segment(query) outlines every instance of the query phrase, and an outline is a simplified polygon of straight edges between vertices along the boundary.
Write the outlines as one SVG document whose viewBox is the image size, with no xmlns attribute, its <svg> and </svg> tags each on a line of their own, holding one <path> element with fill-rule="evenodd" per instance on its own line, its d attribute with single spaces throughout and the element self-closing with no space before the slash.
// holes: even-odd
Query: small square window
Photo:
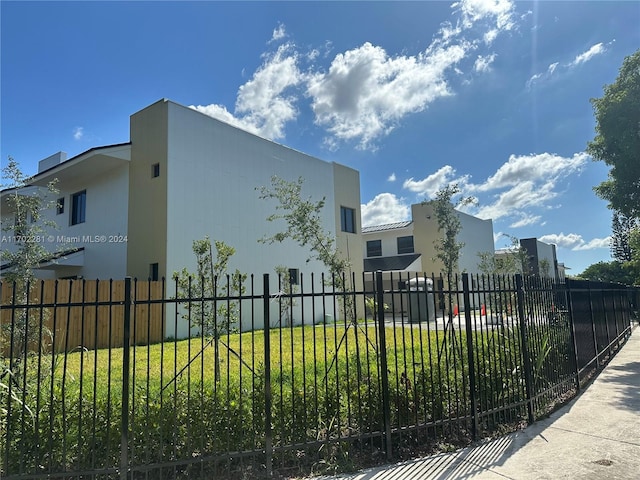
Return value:
<svg viewBox="0 0 640 480">
<path fill-rule="evenodd" d="M 86 210 L 86 190 L 79 192 L 72 195 L 71 225 L 81 224 L 85 222 Z"/>
<path fill-rule="evenodd" d="M 354 233 L 356 232 L 355 225 L 355 210 L 351 208 L 341 206 L 341 229 L 343 232 Z"/>
<path fill-rule="evenodd" d="M 149 279 L 152 281 L 158 281 L 159 279 L 159 264 L 157 263 L 152 263 L 150 264 L 149 273 Z"/>
<path fill-rule="evenodd" d="M 64 213 L 65 199 L 65 197 L 62 197 L 57 200 L 57 204 L 56 209 L 58 215 Z"/>
<path fill-rule="evenodd" d="M 366 244 L 367 253 L 367 257 L 371 257 L 382 256 L 382 249 L 381 240 L 373 240 L 371 241 L 367 241 Z"/>
<path fill-rule="evenodd" d="M 154 178 L 159 177 L 160 173 L 160 164 L 158 163 L 154 164 L 153 164 L 151 168 L 152 172 L 152 178 Z"/>
</svg>

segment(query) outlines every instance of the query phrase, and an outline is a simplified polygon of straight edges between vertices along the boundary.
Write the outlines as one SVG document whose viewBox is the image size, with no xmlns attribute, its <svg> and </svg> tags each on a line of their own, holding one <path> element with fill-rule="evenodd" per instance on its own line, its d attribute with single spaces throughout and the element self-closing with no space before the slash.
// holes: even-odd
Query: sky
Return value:
<svg viewBox="0 0 640 480">
<path fill-rule="evenodd" d="M 603 86 L 614 82 L 624 58 L 640 48 L 640 1 L 554 1 L 464 0 L 412 2 L 0 2 L 0 157 L 3 165 L 11 155 L 26 174 L 36 174 L 38 161 L 62 150 L 69 158 L 91 148 L 129 141 L 129 115 L 165 97 L 297 150 L 360 170 L 363 226 L 410 220 L 410 205 L 429 199 L 444 186 L 454 184 L 477 201 L 463 210 L 475 216 L 492 219 L 496 249 L 511 245 L 510 237 L 537 239 L 557 245 L 557 257 L 576 275 L 595 262 L 610 261 L 611 212 L 592 188 L 607 178 L 607 165 L 592 160 L 584 150 L 596 131 L 590 98 L 602 97 Z"/>
</svg>

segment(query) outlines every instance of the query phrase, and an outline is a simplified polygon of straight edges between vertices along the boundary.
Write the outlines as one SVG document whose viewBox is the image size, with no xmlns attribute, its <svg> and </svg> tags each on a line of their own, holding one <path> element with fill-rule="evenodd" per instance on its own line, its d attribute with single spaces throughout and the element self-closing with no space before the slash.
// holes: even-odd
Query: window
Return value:
<svg viewBox="0 0 640 480">
<path fill-rule="evenodd" d="M 414 240 L 413 236 L 406 236 L 402 237 L 397 237 L 397 250 L 398 254 L 414 253 Z"/>
<path fill-rule="evenodd" d="M 341 229 L 343 232 L 354 233 L 356 232 L 355 227 L 355 210 L 351 208 L 345 207 L 341 207 Z"/>
<path fill-rule="evenodd" d="M 66 198 L 62 197 L 57 200 L 57 207 L 56 207 L 58 215 L 64 213 L 64 207 L 65 199 Z"/>
<path fill-rule="evenodd" d="M 158 281 L 159 279 L 159 264 L 157 263 L 152 263 L 150 264 L 149 273 L 149 279 L 152 281 Z"/>
<path fill-rule="evenodd" d="M 160 173 L 160 164 L 158 163 L 154 164 L 153 164 L 151 168 L 152 178 L 154 178 L 159 177 Z"/>
<path fill-rule="evenodd" d="M 290 268 L 289 271 L 289 284 L 292 285 L 298 285 L 299 283 L 299 269 L 295 268 Z"/>
<path fill-rule="evenodd" d="M 382 249 L 381 240 L 374 240 L 366 242 L 367 256 L 368 257 L 382 256 Z"/>
<path fill-rule="evenodd" d="M 81 224 L 85 222 L 86 207 L 86 190 L 79 192 L 72 195 L 71 225 Z"/>
</svg>

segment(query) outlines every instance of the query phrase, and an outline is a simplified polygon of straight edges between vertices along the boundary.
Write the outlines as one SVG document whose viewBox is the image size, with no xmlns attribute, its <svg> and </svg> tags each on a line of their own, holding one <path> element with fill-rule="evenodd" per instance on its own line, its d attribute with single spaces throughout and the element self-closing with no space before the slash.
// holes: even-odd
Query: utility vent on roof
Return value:
<svg viewBox="0 0 640 480">
<path fill-rule="evenodd" d="M 67 153 L 60 151 L 55 154 L 48 157 L 40 161 L 38 165 L 38 173 L 40 173 L 51 168 L 60 163 L 64 162 L 67 158 Z"/>
</svg>

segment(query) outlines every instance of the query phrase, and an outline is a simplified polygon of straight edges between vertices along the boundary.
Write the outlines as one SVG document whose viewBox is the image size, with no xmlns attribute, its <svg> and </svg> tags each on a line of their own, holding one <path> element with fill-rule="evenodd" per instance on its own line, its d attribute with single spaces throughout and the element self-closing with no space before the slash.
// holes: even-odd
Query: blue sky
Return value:
<svg viewBox="0 0 640 480">
<path fill-rule="evenodd" d="M 614 81 L 624 58 L 640 47 L 640 2 L 511 2 L 507 0 L 477 0 L 453 2 L 1 2 L 1 158 L 14 157 L 28 174 L 36 173 L 38 161 L 62 149 L 72 156 L 95 146 L 129 141 L 129 115 L 162 98 L 168 98 L 320 158 L 360 170 L 363 222 L 366 226 L 409 219 L 409 205 L 429 198 L 444 185 L 455 182 L 479 202 L 467 212 L 493 221 L 497 249 L 510 243 L 503 233 L 521 238 L 535 237 L 558 246 L 558 257 L 575 275 L 594 262 L 610 260 L 611 213 L 591 189 L 607 177 L 606 165 L 593 161 L 583 152 L 594 135 L 595 122 L 589 98 L 602 96 L 602 86 Z"/>
</svg>

